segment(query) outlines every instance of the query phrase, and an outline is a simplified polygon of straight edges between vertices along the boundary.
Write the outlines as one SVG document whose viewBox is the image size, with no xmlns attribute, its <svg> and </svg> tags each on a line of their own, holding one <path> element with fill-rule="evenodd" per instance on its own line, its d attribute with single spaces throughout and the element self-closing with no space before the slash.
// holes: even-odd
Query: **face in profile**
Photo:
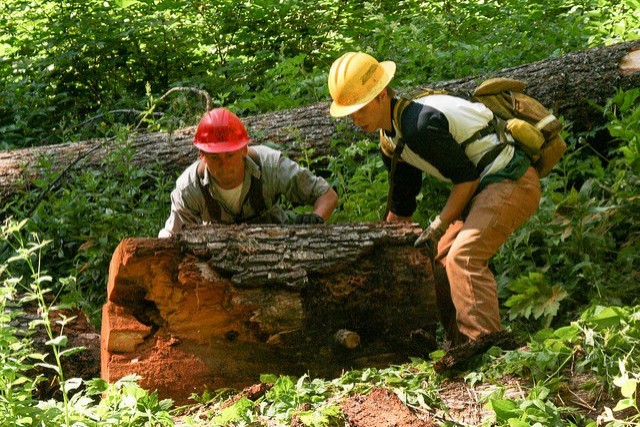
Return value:
<svg viewBox="0 0 640 427">
<path fill-rule="evenodd" d="M 383 108 L 383 103 L 386 95 L 386 91 L 384 91 L 361 108 L 355 112 L 349 115 L 355 125 L 361 128 L 364 132 L 369 133 L 374 132 L 378 129 L 383 128 L 385 112 Z"/>
</svg>

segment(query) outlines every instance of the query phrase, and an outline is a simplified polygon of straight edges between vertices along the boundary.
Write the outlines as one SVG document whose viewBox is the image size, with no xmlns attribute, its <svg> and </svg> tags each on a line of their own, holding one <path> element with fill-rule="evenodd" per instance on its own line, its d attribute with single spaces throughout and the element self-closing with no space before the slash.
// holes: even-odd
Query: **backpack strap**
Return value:
<svg viewBox="0 0 640 427">
<path fill-rule="evenodd" d="M 387 196 L 386 207 L 382 220 L 384 221 L 390 210 L 391 204 L 391 199 L 394 188 L 394 177 L 399 159 L 405 146 L 401 131 L 401 123 L 400 121 L 402 113 L 411 100 L 406 98 L 399 98 L 394 107 L 393 112 L 393 120 L 396 124 L 397 142 L 391 160 L 391 166 L 389 174 L 389 187 Z"/>
<path fill-rule="evenodd" d="M 481 129 L 476 132 L 471 136 L 462 142 L 460 144 L 464 150 L 472 143 L 488 135 L 496 132 L 495 127 L 491 121 L 487 126 Z"/>
<path fill-rule="evenodd" d="M 208 211 L 211 218 L 217 222 L 220 222 L 222 216 L 220 204 L 213 198 L 208 188 L 203 185 L 201 181 L 204 177 L 204 173 L 206 165 L 201 159 L 197 168 L 197 173 L 198 177 L 197 182 L 205 201 L 205 205 Z"/>
<path fill-rule="evenodd" d="M 261 179 L 254 176 L 252 176 L 251 180 L 251 184 L 248 196 L 249 201 L 257 216 L 258 216 L 267 209 L 266 203 L 264 197 L 262 190 L 262 183 Z M 260 158 L 254 149 L 248 148 L 248 155 L 254 162 L 258 167 L 259 170 L 262 174 L 262 166 Z"/>
<path fill-rule="evenodd" d="M 481 138 L 493 133 L 497 134 L 500 143 L 493 147 L 482 156 L 476 166 L 478 173 L 482 173 L 487 166 L 492 163 L 509 143 L 507 139 L 506 130 L 506 122 L 498 117 L 494 113 L 494 117 L 486 127 L 476 132 L 472 136 L 461 143 L 463 150 L 470 144 Z"/>
<path fill-rule="evenodd" d="M 220 222 L 222 217 L 222 209 L 219 202 L 213 198 L 208 188 L 202 185 L 201 180 L 204 176 L 205 165 L 203 161 L 200 161 L 197 168 L 198 180 L 198 184 L 205 201 L 205 204 L 211 218 L 216 222 Z M 262 191 L 262 180 L 252 175 L 250 188 L 248 193 L 242 204 L 248 199 L 255 213 L 252 218 L 257 217 L 266 210 L 267 206 Z M 261 161 L 255 150 L 249 149 L 248 154 L 261 171 L 262 168 Z M 241 222 L 240 215 L 233 219 L 237 223 Z M 246 221 L 247 219 L 242 220 Z"/>
</svg>

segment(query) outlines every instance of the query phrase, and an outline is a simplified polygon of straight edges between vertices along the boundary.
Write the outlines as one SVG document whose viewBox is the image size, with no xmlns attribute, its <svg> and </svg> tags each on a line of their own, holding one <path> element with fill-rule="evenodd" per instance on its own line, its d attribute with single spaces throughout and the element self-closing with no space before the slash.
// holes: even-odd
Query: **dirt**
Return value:
<svg viewBox="0 0 640 427">
<path fill-rule="evenodd" d="M 372 392 L 366 395 L 359 395 L 353 396 L 346 400 L 341 406 L 349 426 L 354 427 L 428 427 L 437 426 L 438 424 L 426 420 L 422 420 L 400 401 L 397 395 L 391 391 L 383 388 L 375 388 Z"/>
</svg>

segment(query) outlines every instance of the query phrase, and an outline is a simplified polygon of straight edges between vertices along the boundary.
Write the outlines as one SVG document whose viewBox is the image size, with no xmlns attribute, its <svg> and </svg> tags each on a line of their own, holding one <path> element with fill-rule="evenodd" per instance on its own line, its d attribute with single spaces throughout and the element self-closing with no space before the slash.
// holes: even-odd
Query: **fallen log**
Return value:
<svg viewBox="0 0 640 427">
<path fill-rule="evenodd" d="M 422 230 L 417 224 L 354 224 L 311 226 L 247 225 L 199 227 L 187 230 L 173 239 L 124 239 L 117 248 L 111 261 L 106 303 L 103 308 L 101 339 L 101 376 L 110 383 L 132 372 L 143 376 L 140 384 L 182 404 L 193 393 L 228 387 L 240 389 L 258 382 L 262 373 L 335 377 L 345 370 L 405 362 L 409 356 L 425 357 L 437 346 L 433 338 L 437 324 L 434 287 L 427 255 L 411 245 Z"/>
<path fill-rule="evenodd" d="M 575 131 L 590 130 L 604 121 L 601 113 L 590 102 L 602 105 L 620 89 L 640 87 L 640 40 L 608 46 L 594 48 L 482 75 L 442 82 L 425 81 L 429 86 L 457 93 L 471 92 L 482 79 L 501 76 L 519 79 L 528 83 L 526 91 L 573 125 Z M 298 159 L 312 151 L 315 159 L 331 153 L 331 141 L 339 137 L 346 145 L 365 136 L 346 120 L 335 120 L 328 116 L 328 102 L 321 102 L 310 106 L 243 118 L 254 143 L 268 143 L 283 149 L 291 158 Z M 96 139 L 87 141 L 0 152 L 0 200 L 5 200 L 22 191 L 28 190 L 35 179 L 43 176 L 44 168 L 38 160 L 42 157 L 48 158 L 53 171 L 64 171 L 77 163 L 86 167 L 100 169 L 113 144 Z M 131 136 L 129 142 L 136 152 L 131 161 L 132 168 L 161 162 L 168 174 L 180 172 L 196 159 L 192 145 L 194 126 L 171 133 L 158 132 Z"/>
</svg>

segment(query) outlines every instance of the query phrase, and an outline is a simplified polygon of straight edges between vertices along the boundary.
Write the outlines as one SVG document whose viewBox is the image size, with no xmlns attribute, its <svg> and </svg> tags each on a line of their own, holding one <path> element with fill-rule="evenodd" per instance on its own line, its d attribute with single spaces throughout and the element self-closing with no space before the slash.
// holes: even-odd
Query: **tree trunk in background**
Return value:
<svg viewBox="0 0 640 427">
<path fill-rule="evenodd" d="M 482 79 L 501 76 L 519 79 L 528 83 L 526 91 L 573 125 L 573 131 L 589 130 L 604 122 L 603 116 L 589 101 L 602 105 L 619 90 L 640 87 L 640 40 L 610 46 L 594 48 L 482 75 L 442 82 L 429 82 L 426 75 L 424 84 L 456 93 L 471 92 Z M 348 121 L 332 119 L 328 113 L 329 102 L 323 102 L 305 107 L 243 118 L 254 143 L 269 143 L 277 145 L 291 157 L 297 159 L 310 153 L 314 159 L 331 153 L 331 140 L 342 140 L 344 145 L 365 136 Z M 0 200 L 4 200 L 29 188 L 31 182 L 43 174 L 38 159 L 41 155 L 50 158 L 53 170 L 64 170 L 79 159 L 82 167 L 99 168 L 108 150 L 112 149 L 112 142 L 104 144 L 99 139 L 51 146 L 0 152 Z M 194 161 L 197 155 L 192 143 L 195 128 L 191 127 L 171 133 L 154 133 L 132 136 L 129 142 L 137 150 L 131 161 L 132 167 L 161 162 L 169 174 L 179 173 Z"/>
<path fill-rule="evenodd" d="M 143 375 L 143 387 L 158 390 L 160 395 L 184 403 L 191 393 L 227 387 L 241 388 L 258 382 L 262 373 L 335 377 L 345 370 L 407 362 L 409 356 L 427 357 L 436 345 L 434 338 L 437 318 L 431 267 L 426 254 L 411 245 L 422 230 L 415 224 L 353 224 L 310 226 L 250 225 L 201 227 L 188 230 L 173 239 L 124 239 L 112 257 L 101 331 L 101 376 L 110 382 L 132 373 Z"/>
</svg>

